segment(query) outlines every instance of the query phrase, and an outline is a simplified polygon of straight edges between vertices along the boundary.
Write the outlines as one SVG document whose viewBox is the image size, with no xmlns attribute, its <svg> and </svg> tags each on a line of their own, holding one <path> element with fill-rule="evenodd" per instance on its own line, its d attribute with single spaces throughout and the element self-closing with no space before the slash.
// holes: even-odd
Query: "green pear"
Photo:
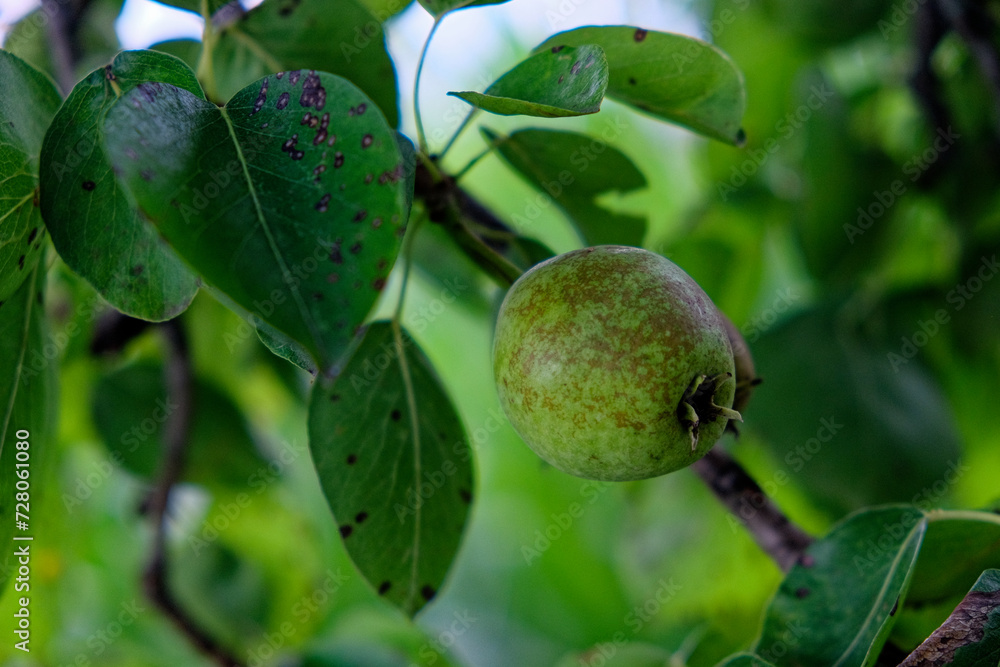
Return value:
<svg viewBox="0 0 1000 667">
<path fill-rule="evenodd" d="M 499 310 L 494 343 L 494 376 L 502 408 L 516 431 L 540 457 L 567 473 L 590 479 L 623 481 L 650 478 L 684 468 L 702 457 L 719 439 L 729 419 L 742 419 L 731 409 L 735 391 L 734 357 L 723 319 L 709 297 L 682 269 L 660 255 L 634 247 L 600 246 L 565 253 L 533 267 L 512 285 Z"/>
</svg>

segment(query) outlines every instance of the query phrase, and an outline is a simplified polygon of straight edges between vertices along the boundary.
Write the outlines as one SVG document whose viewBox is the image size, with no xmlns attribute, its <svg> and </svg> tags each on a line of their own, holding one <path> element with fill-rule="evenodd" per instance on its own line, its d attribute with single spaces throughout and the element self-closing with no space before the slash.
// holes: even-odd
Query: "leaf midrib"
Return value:
<svg viewBox="0 0 1000 667">
<path fill-rule="evenodd" d="M 392 325 L 394 341 L 396 347 L 410 419 L 414 454 L 414 490 L 419 495 L 421 468 L 421 451 L 419 415 L 417 411 L 416 399 L 399 321 L 393 320 Z M 415 502 L 414 521 L 414 530 L 410 584 L 407 596 L 407 606 L 412 605 L 416 599 L 417 590 L 422 510 L 423 502 Z"/>
<path fill-rule="evenodd" d="M 248 164 L 235 133 L 235 128 L 226 108 L 222 107 L 218 109 L 225 123 L 237 155 L 241 170 L 247 183 L 247 188 L 252 200 L 258 223 L 266 238 L 269 248 L 279 267 L 283 281 L 289 275 L 290 271 L 281 253 L 259 199 L 255 185 L 249 172 Z M 321 356 L 318 360 L 324 372 L 330 363 L 320 332 L 296 284 L 288 284 L 288 288 L 313 339 L 314 346 Z"/>
</svg>

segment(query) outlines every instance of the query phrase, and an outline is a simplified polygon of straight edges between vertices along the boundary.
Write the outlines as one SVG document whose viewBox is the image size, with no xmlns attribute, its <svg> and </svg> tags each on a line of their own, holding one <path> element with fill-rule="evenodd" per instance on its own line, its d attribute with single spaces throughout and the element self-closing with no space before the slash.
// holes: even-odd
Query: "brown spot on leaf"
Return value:
<svg viewBox="0 0 1000 667">
<path fill-rule="evenodd" d="M 301 76 L 301 71 L 299 70 L 289 71 L 289 82 L 293 85 L 297 84 Z"/>
<path fill-rule="evenodd" d="M 571 74 L 575 75 L 578 74 L 582 67 L 582 65 L 581 61 L 577 61 L 572 65 L 571 70 Z"/>
<path fill-rule="evenodd" d="M 348 524 L 340 526 L 339 530 L 341 537 L 345 539 L 351 535 L 353 531 L 353 527 Z"/>
<path fill-rule="evenodd" d="M 317 203 L 314 208 L 319 212 L 326 212 L 328 209 L 328 205 L 331 198 L 331 194 L 326 192 Z"/>
<path fill-rule="evenodd" d="M 342 397 L 338 394 L 331 394 L 329 400 L 332 402 L 338 402 L 341 398 Z"/>
<path fill-rule="evenodd" d="M 366 218 L 368 214 L 367 210 L 361 208 L 355 215 L 352 222 L 358 223 L 362 222 Z"/>
<path fill-rule="evenodd" d="M 359 254 L 362 249 L 362 245 L 360 241 L 359 242 L 355 242 L 350 248 L 350 252 L 353 254 Z"/>
<path fill-rule="evenodd" d="M 325 89 L 322 85 L 320 78 L 313 69 L 307 75 L 303 85 L 303 90 L 299 102 L 304 107 L 314 106 L 318 111 L 324 108 L 326 100 L 326 93 Z"/>
<path fill-rule="evenodd" d="M 647 37 L 648 31 L 640 28 L 635 30 L 634 37 L 635 42 L 641 42 Z"/>
<path fill-rule="evenodd" d="M 380 585 L 378 589 L 378 593 L 380 596 L 385 594 L 390 590 L 391 586 L 391 582 L 387 581 L 383 581 Z"/>
<path fill-rule="evenodd" d="M 802 599 L 810 595 L 810 590 L 805 587 L 801 587 L 795 590 L 795 594 L 797 598 Z"/>
<path fill-rule="evenodd" d="M 343 259 L 341 251 L 341 243 L 338 239 L 331 248 L 330 259 L 333 263 L 338 265 L 343 263 Z"/>
<path fill-rule="evenodd" d="M 384 289 L 386 282 L 385 278 L 380 277 L 373 280 L 373 287 L 375 290 L 380 292 Z"/>
<path fill-rule="evenodd" d="M 262 109 L 266 101 L 269 84 L 269 77 L 265 77 L 261 83 L 261 88 L 253 106 L 252 110 L 249 115 L 252 116 Z"/>
<path fill-rule="evenodd" d="M 429 585 L 424 585 L 421 589 L 421 594 L 426 601 L 430 601 L 435 597 L 436 593 L 435 589 Z"/>
<path fill-rule="evenodd" d="M 327 282 L 332 284 L 335 283 L 339 282 L 340 277 L 339 274 L 335 273 L 331 273 L 327 275 Z"/>
<path fill-rule="evenodd" d="M 34 241 L 36 237 L 38 232 L 38 228 L 34 227 L 29 234 L 27 241 L 29 244 Z"/>
<path fill-rule="evenodd" d="M 630 77 L 628 83 L 629 81 L 629 85 L 636 85 L 637 83 L 636 79 L 634 77 Z"/>
<path fill-rule="evenodd" d="M 140 172 L 140 177 L 144 180 L 148 182 L 152 181 L 154 175 L 151 169 L 141 169 Z"/>
<path fill-rule="evenodd" d="M 357 115 L 362 115 L 366 112 L 367 106 L 365 103 L 359 104 L 356 110 Z"/>
<path fill-rule="evenodd" d="M 131 269 L 131 274 L 136 277 L 140 275 L 144 272 L 144 265 L 138 264 Z"/>
<path fill-rule="evenodd" d="M 363 511 L 358 513 L 355 517 L 355 521 L 359 524 L 364 522 L 368 517 L 368 513 Z"/>
<path fill-rule="evenodd" d="M 282 110 L 286 108 L 290 100 L 290 94 L 287 92 L 283 92 L 279 97 L 275 107 L 279 110 Z"/>
<path fill-rule="evenodd" d="M 96 187 L 95 181 L 87 180 L 82 183 L 82 189 L 89 192 L 94 190 Z"/>
<path fill-rule="evenodd" d="M 471 493 L 468 489 L 462 488 L 459 491 L 459 495 L 462 501 L 467 504 L 471 503 L 472 497 Z"/>
<path fill-rule="evenodd" d="M 557 53 L 561 51 L 565 48 L 565 45 L 558 45 L 551 48 L 551 52 L 553 53 Z"/>
<path fill-rule="evenodd" d="M 371 134 L 367 134 L 363 136 L 361 144 L 362 148 L 365 149 L 371 146 L 373 142 L 373 138 Z"/>
<path fill-rule="evenodd" d="M 394 409 L 390 414 L 390 418 L 394 421 L 396 422 L 400 421 L 401 417 L 401 411 L 398 409 Z"/>
<path fill-rule="evenodd" d="M 372 227 L 373 229 L 377 229 L 382 225 L 383 221 L 381 217 L 377 217 L 373 219 L 372 223 Z"/>
<path fill-rule="evenodd" d="M 355 454 L 349 454 L 347 457 L 346 461 L 348 465 L 353 465 L 357 462 L 357 458 Z"/>
<path fill-rule="evenodd" d="M 344 157 L 342 152 L 337 151 L 334 156 L 334 168 L 340 168 L 344 163 Z"/>
<path fill-rule="evenodd" d="M 22 254 L 19 258 L 18 261 L 18 266 L 19 270 L 23 270 L 26 257 L 26 256 Z"/>
</svg>

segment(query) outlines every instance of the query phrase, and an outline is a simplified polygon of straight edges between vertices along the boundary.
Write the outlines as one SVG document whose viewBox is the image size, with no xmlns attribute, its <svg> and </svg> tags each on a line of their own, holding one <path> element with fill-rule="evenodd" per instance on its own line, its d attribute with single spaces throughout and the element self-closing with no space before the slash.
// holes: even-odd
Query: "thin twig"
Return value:
<svg viewBox="0 0 1000 667">
<path fill-rule="evenodd" d="M 801 557 L 813 539 L 785 515 L 764 493 L 761 488 L 739 464 L 717 445 L 691 467 L 706 483 L 727 509 L 744 523 L 761 549 L 771 557 L 782 571 L 787 572 Z"/>
<path fill-rule="evenodd" d="M 178 481 L 183 470 L 188 442 L 193 408 L 191 364 L 186 337 L 180 324 L 175 320 L 165 324 L 162 329 L 169 346 L 169 352 L 166 367 L 166 380 L 170 403 L 175 406 L 164 424 L 164 453 L 156 484 L 148 500 L 147 509 L 155 527 L 152 555 L 142 578 L 147 595 L 163 611 L 194 646 L 222 667 L 241 667 L 242 663 L 223 648 L 191 619 L 169 590 L 166 536 L 167 530 L 167 512 L 171 490 Z"/>
</svg>

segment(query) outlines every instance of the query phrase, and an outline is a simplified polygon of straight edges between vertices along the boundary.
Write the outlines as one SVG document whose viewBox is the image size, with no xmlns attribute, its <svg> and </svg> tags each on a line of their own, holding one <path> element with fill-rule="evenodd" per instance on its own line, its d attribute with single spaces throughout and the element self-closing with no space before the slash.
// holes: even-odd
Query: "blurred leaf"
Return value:
<svg viewBox="0 0 1000 667">
<path fill-rule="evenodd" d="M 44 275 L 38 263 L 14 295 L 0 306 L 0 498 L 0 539 L 9 546 L 0 555 L 0 593 L 18 566 L 14 554 L 15 548 L 31 542 L 17 543 L 12 539 L 22 531 L 15 530 L 15 511 L 26 514 L 29 527 L 24 535 L 33 535 L 39 524 L 39 510 L 44 494 L 44 467 L 54 415 L 55 360 L 46 355 L 47 331 L 42 299 Z M 16 482 L 23 480 L 18 474 L 18 464 L 25 461 L 16 457 L 19 450 L 28 454 L 27 477 L 29 498 L 28 509 L 15 506 Z M 18 446 L 17 442 L 28 442 L 27 446 Z M 33 502 L 36 510 L 30 511 Z"/>
<path fill-rule="evenodd" d="M 257 334 L 262 343 L 276 356 L 289 362 L 315 376 L 318 371 L 316 364 L 309 353 L 304 347 L 275 329 L 261 322 L 256 327 Z"/>
<path fill-rule="evenodd" d="M 785 466 L 784 470 L 824 509 L 838 515 L 869 505 L 891 502 L 928 502 L 940 505 L 948 489 L 932 491 L 941 480 L 951 478 L 961 457 L 958 434 L 941 390 L 915 362 L 894 366 L 889 355 L 899 350 L 883 349 L 858 337 L 828 304 L 800 314 L 768 331 L 758 328 L 748 340 L 763 384 L 754 392 L 753 417 L 745 425 L 760 432 L 770 453 Z"/>
<path fill-rule="evenodd" d="M 133 473 L 148 480 L 155 478 L 162 458 L 164 425 L 177 405 L 177 398 L 169 395 L 165 383 L 165 372 L 161 364 L 143 362 L 127 366 L 103 376 L 96 384 L 92 400 L 93 419 L 99 433 L 115 461 Z M 228 488 L 239 491 L 246 489 L 249 477 L 265 463 L 255 446 L 243 416 L 230 397 L 209 383 L 196 377 L 192 392 L 192 411 L 188 457 L 183 475 L 184 479 L 213 489 Z"/>
<path fill-rule="evenodd" d="M 379 295 L 395 259 L 406 222 L 403 166 L 394 134 L 370 100 L 350 82 L 331 74 L 293 72 L 272 75 L 241 91 L 223 109 L 170 85 L 146 84 L 128 94 L 107 114 L 108 154 L 143 211 L 191 266 L 240 306 L 304 346 L 327 372 L 342 362 L 355 333 Z"/>
<path fill-rule="evenodd" d="M 412 4 L 412 0 L 359 0 L 359 3 L 365 7 L 378 19 L 383 22 L 392 17 L 402 12 Z"/>
<path fill-rule="evenodd" d="M 141 218 L 139 209 L 115 175 L 105 151 L 106 135 L 102 126 L 106 113 L 120 95 L 147 81 L 160 81 L 186 89 L 193 96 L 203 95 L 194 74 L 177 58 L 150 51 L 132 51 L 120 53 L 108 67 L 96 70 L 77 85 L 56 114 L 42 145 L 40 176 L 42 214 L 57 251 L 69 267 L 92 284 L 105 299 L 122 312 L 145 320 L 160 321 L 174 317 L 187 307 L 197 290 L 196 278 L 166 244 L 154 228 Z"/>
<path fill-rule="evenodd" d="M 602 49 L 598 46 L 588 44 L 575 48 L 556 47 L 536 54 L 523 61 L 488 87 L 484 94 L 468 91 L 448 93 L 484 110 L 499 115 L 523 115 L 545 117 L 574 116 L 599 112 L 608 82 L 608 64 Z"/>
<path fill-rule="evenodd" d="M 435 18 L 439 18 L 450 11 L 467 7 L 482 6 L 498 4 L 503 4 L 510 0 L 419 0 L 420 4 Z"/>
<path fill-rule="evenodd" d="M 7 300 L 30 274 L 40 254 L 45 229 L 38 206 L 38 159 L 45 131 L 62 100 L 52 81 L 19 58 L 0 50 L 0 162 L 3 166 L 3 177 L 0 181 L 0 302 Z"/>
<path fill-rule="evenodd" d="M 906 600 L 909 605 L 921 605 L 949 599 L 968 590 L 981 572 L 988 568 L 1000 567 L 1000 515 L 988 512 L 956 511 L 935 510 L 928 513 L 928 528 L 920 554 L 910 591 Z"/>
<path fill-rule="evenodd" d="M 569 654 L 557 663 L 555 667 L 578 667 L 582 665 L 595 665 L 599 664 L 605 667 L 663 667 L 674 664 L 671 660 L 671 652 L 656 645 L 626 640 L 616 641 L 612 640 L 598 645 L 582 652 Z"/>
<path fill-rule="evenodd" d="M 772 663 L 765 661 L 751 653 L 741 653 L 731 657 L 721 663 L 716 667 L 773 667 Z"/>
<path fill-rule="evenodd" d="M 766 0 L 764 4 L 775 24 L 786 27 L 789 32 L 797 35 L 812 48 L 821 48 L 858 37 L 864 33 L 878 31 L 883 38 L 899 30 L 899 26 L 880 19 L 891 4 L 886 0 L 815 0 L 806 4 L 792 0 Z M 901 14 L 905 5 L 896 5 Z M 889 33 L 882 28 L 883 24 L 890 27 Z M 903 15 L 909 20 L 909 10 Z"/>
<path fill-rule="evenodd" d="M 740 125 L 747 104 L 743 75 L 726 54 L 711 44 L 686 36 L 626 26 L 590 26 L 555 34 L 534 50 L 538 52 L 560 46 L 599 45 L 605 51 L 610 70 L 607 95 L 662 119 L 684 126 L 703 135 L 736 145 L 743 144 L 745 137 Z"/>
<path fill-rule="evenodd" d="M 369 10 L 354 0 L 266 0 L 218 35 L 212 56 L 217 96 L 224 101 L 259 79 L 279 71 L 308 70 L 328 72 L 344 77 L 360 88 L 381 110 L 392 127 L 398 126 L 397 84 L 394 67 L 386 48 L 382 26 Z"/>
<path fill-rule="evenodd" d="M 519 130 L 504 138 L 484 128 L 483 132 L 489 142 L 497 146 L 498 153 L 535 188 L 551 197 L 574 223 L 584 241 L 589 245 L 616 243 L 626 245 L 640 245 L 646 230 L 646 220 L 640 217 L 610 212 L 594 201 L 599 195 L 612 191 L 626 193 L 645 187 L 647 183 L 645 177 L 624 153 L 590 136 L 573 132 L 538 129 Z"/>
<path fill-rule="evenodd" d="M 170 585 L 186 612 L 202 629 L 225 646 L 234 648 L 242 645 L 257 646 L 268 627 L 274 593 L 262 568 L 216 539 L 194 552 L 184 543 L 173 556 L 169 570 Z"/>
<path fill-rule="evenodd" d="M 387 321 L 372 324 L 348 365 L 333 383 L 317 382 L 310 405 L 309 424 L 310 447 L 320 482 L 353 562 L 378 593 L 412 616 L 436 595 L 457 552 L 462 537 L 473 492 L 471 453 L 460 419 L 429 362 L 410 337 Z"/>
<path fill-rule="evenodd" d="M 873 665 L 891 630 L 899 603 L 905 595 L 927 525 L 924 515 L 914 507 L 896 506 L 863 511 L 852 515 L 834 527 L 829 534 L 813 543 L 800 560 L 789 572 L 767 610 L 761 635 L 754 650 L 760 656 L 773 662 L 777 667 L 801 665 Z"/>
<path fill-rule="evenodd" d="M 898 667 L 919 667 L 927 665 L 939 666 L 950 665 L 956 667 L 982 667 L 1000 664 L 1000 570 L 992 569 L 984 571 L 966 596 L 943 625 L 901 663 Z"/>
<path fill-rule="evenodd" d="M 75 16 L 78 51 L 74 59 L 74 69 L 78 78 L 83 78 L 88 72 L 111 61 L 121 48 L 115 30 L 115 20 L 121 12 L 123 0 L 89 0 L 83 7 L 83 14 Z M 4 41 L 3 48 L 26 61 L 55 79 L 56 75 L 52 59 L 52 49 L 50 45 L 49 28 L 50 19 L 47 10 L 36 9 L 25 16 L 11 27 Z"/>
</svg>

